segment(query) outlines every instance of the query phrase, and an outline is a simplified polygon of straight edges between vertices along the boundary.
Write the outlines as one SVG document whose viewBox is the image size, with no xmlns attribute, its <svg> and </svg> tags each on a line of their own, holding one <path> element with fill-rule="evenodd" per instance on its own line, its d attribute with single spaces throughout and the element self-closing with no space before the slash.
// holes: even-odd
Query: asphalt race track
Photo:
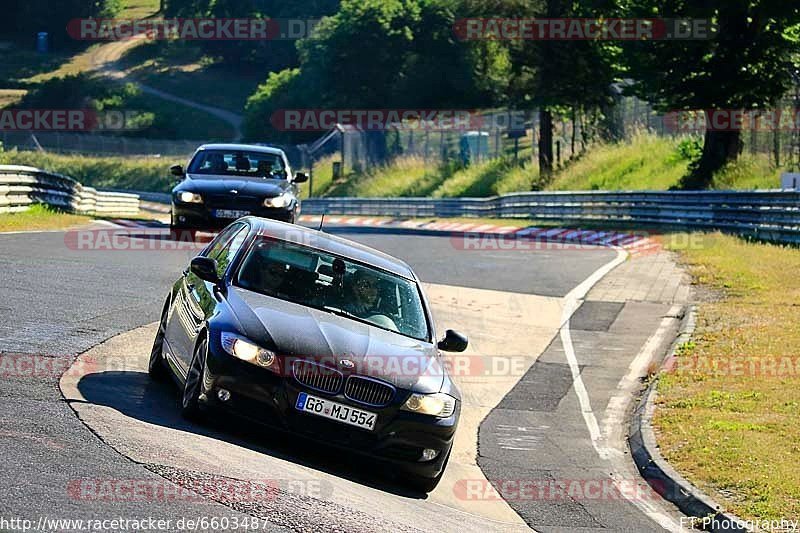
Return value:
<svg viewBox="0 0 800 533">
<path fill-rule="evenodd" d="M 0 452 L 5 462 L 0 474 L 0 515 L 29 518 L 35 524 L 42 518 L 154 518 L 173 521 L 200 517 L 259 518 L 258 530 L 411 531 L 675 531 L 678 514 L 661 500 L 626 489 L 638 479 L 624 447 L 626 403 L 635 392 L 643 352 L 660 350 L 674 327 L 679 309 L 669 298 L 608 297 L 597 288 L 635 265 L 612 249 L 464 250 L 452 237 L 349 228 L 328 229 L 407 260 L 425 283 L 439 328 L 454 327 L 471 337 L 470 355 L 505 362 L 493 371 L 458 377 L 464 394 L 463 416 L 451 462 L 441 485 L 428 496 L 411 493 L 393 481 L 391 474 L 362 463 L 358 458 L 223 420 L 201 425 L 185 422 L 178 413 L 173 388 L 150 382 L 143 370 L 160 308 L 168 288 L 193 254 L 193 250 L 75 250 L 65 232 L 0 234 L 2 268 L 0 342 L 3 365 L 0 369 Z M 180 486 L 193 491 L 193 497 L 103 497 L 78 490 L 85 480 L 136 480 L 162 486 Z M 278 487 L 277 495 L 254 502 L 231 498 L 208 487 L 255 480 Z M 523 482 L 573 484 L 584 492 L 523 494 L 513 489 Z M 599 483 L 603 495 L 585 489 Z M 133 239 L 159 239 L 150 233 Z"/>
</svg>

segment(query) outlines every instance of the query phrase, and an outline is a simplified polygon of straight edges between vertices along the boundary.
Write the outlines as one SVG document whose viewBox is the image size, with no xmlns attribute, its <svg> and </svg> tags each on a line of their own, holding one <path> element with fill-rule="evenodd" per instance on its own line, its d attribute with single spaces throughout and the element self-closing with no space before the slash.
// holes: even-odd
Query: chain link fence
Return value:
<svg viewBox="0 0 800 533">
<path fill-rule="evenodd" d="M 495 110 L 480 113 L 479 127 L 439 129 L 396 124 L 382 130 L 365 130 L 342 124 L 310 144 L 294 145 L 274 145 L 285 150 L 294 167 L 309 169 L 322 158 L 332 161 L 337 176 L 364 172 L 387 163 L 397 157 L 415 157 L 434 168 L 444 164 L 455 163 L 466 165 L 493 159 L 504 158 L 535 162 L 538 157 L 539 115 L 536 110 Z M 692 136 L 702 145 L 703 130 L 695 125 L 686 129 L 685 115 L 657 113 L 648 103 L 637 98 L 623 95 L 617 86 L 615 104 L 606 109 L 585 113 L 574 110 L 553 116 L 553 163 L 557 167 L 581 154 L 601 138 L 626 141 L 644 132 L 661 136 L 678 137 Z M 112 156 L 187 158 L 203 141 L 178 140 L 162 140 L 78 133 L 1 131 L 0 140 L 6 149 L 37 150 L 56 153 Z M 800 168 L 800 125 L 797 121 L 800 105 L 800 86 L 783 99 L 776 109 L 795 120 L 776 128 L 749 127 L 759 115 L 752 112 L 741 133 L 744 154 L 767 156 L 775 167 Z"/>
</svg>

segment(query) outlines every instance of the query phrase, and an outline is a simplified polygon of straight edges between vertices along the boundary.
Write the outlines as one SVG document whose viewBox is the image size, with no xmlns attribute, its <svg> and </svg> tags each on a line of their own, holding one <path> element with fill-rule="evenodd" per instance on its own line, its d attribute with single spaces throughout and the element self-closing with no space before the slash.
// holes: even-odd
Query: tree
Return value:
<svg viewBox="0 0 800 533">
<path fill-rule="evenodd" d="M 292 0 L 168 0 L 162 10 L 168 17 L 264 18 L 282 21 L 290 19 L 300 27 L 312 27 L 314 21 L 335 13 L 339 6 L 339 0 L 310 0 L 299 2 Z M 298 66 L 298 58 L 294 40 L 287 37 L 257 41 L 235 41 L 231 40 L 203 41 L 199 43 L 209 54 L 221 57 L 224 64 L 273 72 Z M 285 21 L 278 24 L 285 25 Z"/>
<path fill-rule="evenodd" d="M 800 5 L 796 2 L 781 0 L 628 0 L 624 6 L 630 16 L 698 19 L 706 19 L 715 23 L 717 31 L 713 38 L 701 40 L 633 42 L 625 49 L 630 76 L 636 81 L 630 91 L 651 102 L 661 111 L 700 110 L 742 110 L 770 108 L 791 87 L 791 73 L 798 60 L 797 28 L 800 23 Z M 738 157 L 742 148 L 739 130 L 722 131 L 706 128 L 702 154 L 683 181 L 685 188 L 706 188 L 712 181 L 714 172 Z"/>
<path fill-rule="evenodd" d="M 617 66 L 619 49 L 609 43 L 600 41 L 573 41 L 527 40 L 512 47 L 512 75 L 509 89 L 512 103 L 518 106 L 538 108 L 540 133 L 538 143 L 538 159 L 540 175 L 543 182 L 547 182 L 553 171 L 553 114 L 566 109 L 586 111 L 613 105 L 610 88 L 619 70 Z M 549 18 L 574 17 L 596 18 L 599 13 L 613 13 L 613 7 L 610 2 L 603 0 L 545 0 L 537 4 L 528 4 L 527 9 L 515 16 L 533 16 Z"/>
<path fill-rule="evenodd" d="M 465 43 L 454 39 L 453 30 L 459 4 L 454 0 L 345 0 L 336 15 L 324 18 L 313 36 L 297 43 L 301 66 L 296 73 L 272 78 L 251 97 L 247 109 L 247 136 L 254 137 L 277 134 L 268 128 L 269 120 L 264 114 L 291 100 L 296 107 L 346 109 L 477 107 L 493 105 L 503 90 L 508 63 L 502 48 L 489 43 Z M 381 144 L 382 132 L 371 135 L 377 148 Z M 300 90 L 295 99 L 288 94 L 295 89 Z"/>
</svg>

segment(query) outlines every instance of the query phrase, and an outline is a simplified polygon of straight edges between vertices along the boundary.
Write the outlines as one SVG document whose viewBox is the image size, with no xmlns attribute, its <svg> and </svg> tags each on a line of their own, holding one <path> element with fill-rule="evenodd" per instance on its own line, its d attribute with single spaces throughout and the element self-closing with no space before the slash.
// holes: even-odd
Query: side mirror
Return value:
<svg viewBox="0 0 800 533">
<path fill-rule="evenodd" d="M 219 284 L 221 280 L 217 273 L 217 264 L 216 260 L 202 256 L 197 256 L 192 259 L 190 265 L 190 271 L 202 280 L 215 284 Z"/>
<path fill-rule="evenodd" d="M 302 172 L 296 172 L 293 182 L 296 183 L 300 183 L 307 182 L 309 178 L 308 175 Z"/>
<path fill-rule="evenodd" d="M 182 177 L 185 175 L 184 169 L 183 169 L 182 165 L 176 164 L 177 165 L 172 165 L 170 168 L 170 173 L 175 176 Z"/>
<path fill-rule="evenodd" d="M 437 345 L 440 350 L 451 352 L 461 352 L 465 351 L 468 345 L 468 338 L 453 330 L 447 330 L 443 339 Z"/>
</svg>

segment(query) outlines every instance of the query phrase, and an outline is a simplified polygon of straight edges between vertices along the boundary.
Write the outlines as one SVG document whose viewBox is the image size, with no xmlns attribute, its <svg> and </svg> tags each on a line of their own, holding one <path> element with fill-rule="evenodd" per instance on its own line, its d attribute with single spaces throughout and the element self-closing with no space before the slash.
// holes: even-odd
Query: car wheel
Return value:
<svg viewBox="0 0 800 533">
<path fill-rule="evenodd" d="M 404 477 L 404 481 L 406 486 L 417 492 L 428 493 L 433 491 L 439 484 L 444 474 L 450 455 L 450 450 L 448 450 L 448 454 L 443 463 L 442 468 L 438 475 L 433 478 L 424 477 L 419 475 L 415 475 L 409 474 Z"/>
<path fill-rule="evenodd" d="M 199 420 L 201 415 L 200 399 L 202 392 L 202 382 L 205 369 L 205 363 L 208 347 L 208 343 L 205 337 L 197 346 L 187 373 L 183 391 L 181 397 L 181 414 L 186 418 L 192 420 Z"/>
<path fill-rule="evenodd" d="M 169 307 L 169 301 L 167 301 L 162 314 L 151 352 L 148 365 L 148 373 L 151 378 L 157 381 L 164 381 L 167 376 L 167 370 L 163 356 L 163 346 L 166 327 L 167 315 Z"/>
</svg>

